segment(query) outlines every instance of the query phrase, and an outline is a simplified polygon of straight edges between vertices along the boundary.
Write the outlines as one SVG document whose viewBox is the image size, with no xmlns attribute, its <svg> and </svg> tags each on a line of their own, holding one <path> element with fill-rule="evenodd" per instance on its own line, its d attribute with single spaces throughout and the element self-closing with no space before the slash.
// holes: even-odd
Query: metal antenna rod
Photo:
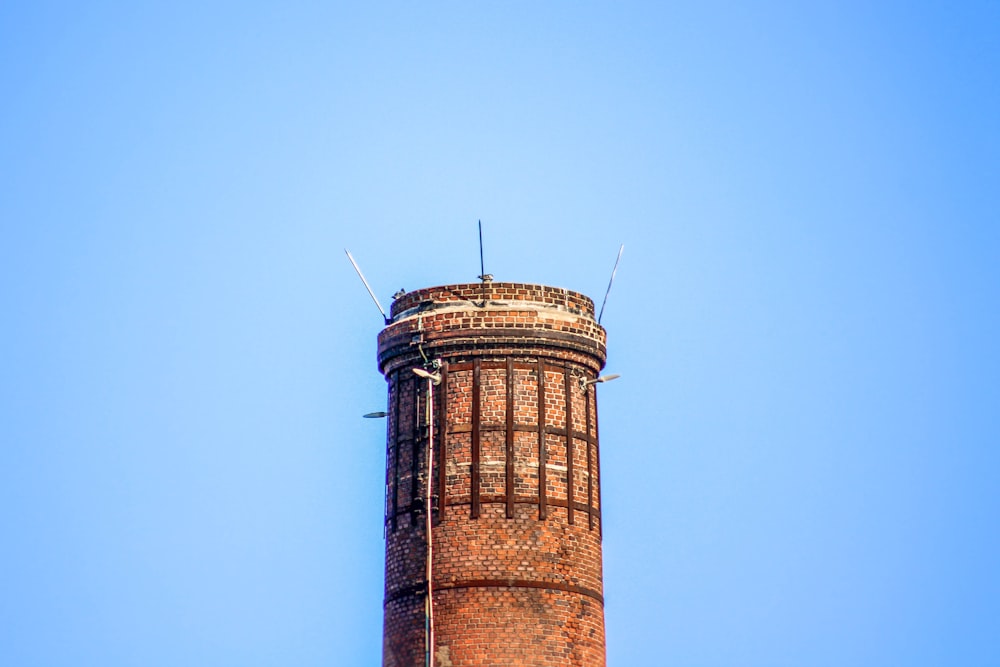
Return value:
<svg viewBox="0 0 1000 667">
<path fill-rule="evenodd" d="M 370 287 L 361 270 L 349 251 L 345 247 L 345 253 L 352 264 L 374 302 L 383 317 L 385 324 L 391 324 L 391 319 L 386 314 L 374 293 Z"/>
<path fill-rule="evenodd" d="M 479 276 L 481 280 L 485 281 L 485 274 L 483 254 L 482 223 L 481 225 L 481 218 L 478 222 L 479 230 L 479 243 L 481 266 L 481 272 Z"/>
<path fill-rule="evenodd" d="M 624 243 L 620 247 L 614 266 L 606 293 L 603 300 L 598 319 L 598 324 L 600 324 L 603 313 L 615 276 L 617 268 L 621 258 L 624 247 Z"/>
</svg>

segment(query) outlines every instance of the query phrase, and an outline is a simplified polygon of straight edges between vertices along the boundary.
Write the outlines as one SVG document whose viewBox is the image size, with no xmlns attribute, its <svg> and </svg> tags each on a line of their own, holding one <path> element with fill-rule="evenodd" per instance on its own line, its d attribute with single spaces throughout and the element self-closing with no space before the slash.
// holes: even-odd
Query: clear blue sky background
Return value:
<svg viewBox="0 0 1000 667">
<path fill-rule="evenodd" d="M 381 657 L 383 423 L 359 417 L 386 404 L 374 351 L 381 320 L 342 252 L 350 247 L 385 304 L 395 290 L 474 280 L 479 271 L 476 220 L 484 220 L 487 269 L 503 280 L 548 283 L 602 298 L 619 243 L 627 245 L 604 319 L 610 340 L 608 369 L 623 379 L 601 387 L 608 656 L 613 667 L 1000 666 L 1000 6 L 996 2 L 650 3 L 545 2 L 414 3 L 38 2 L 0 4 L 0 664 L 15 666 L 374 666 Z"/>
</svg>

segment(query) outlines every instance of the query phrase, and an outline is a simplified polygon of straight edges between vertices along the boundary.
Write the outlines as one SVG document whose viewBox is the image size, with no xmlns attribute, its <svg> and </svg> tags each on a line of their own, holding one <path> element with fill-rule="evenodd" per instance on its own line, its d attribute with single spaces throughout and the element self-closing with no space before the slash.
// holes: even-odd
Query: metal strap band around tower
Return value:
<svg viewBox="0 0 1000 667">
<path fill-rule="evenodd" d="M 483 344 L 484 340 L 497 349 L 505 345 L 516 348 L 523 347 L 526 340 L 526 330 L 514 328 L 497 327 L 484 329 L 465 329 L 453 331 L 433 332 L 426 332 L 424 338 L 426 346 L 434 345 L 437 353 L 448 354 L 450 350 L 469 348 L 474 348 Z M 606 357 L 606 351 L 603 344 L 595 344 L 592 339 L 582 333 L 570 333 L 545 329 L 531 331 L 528 337 L 532 347 L 557 352 L 571 350 L 599 360 L 602 365 Z M 407 330 L 381 340 L 378 362 L 381 367 L 386 367 L 393 358 L 409 354 L 408 346 L 413 337 L 413 331 Z"/>
<path fill-rule="evenodd" d="M 586 587 L 558 582 L 518 579 L 477 579 L 473 580 L 435 583 L 433 589 L 436 594 L 444 591 L 477 588 L 528 588 L 571 593 L 589 597 L 604 605 L 603 595 L 597 591 Z M 426 594 L 426 582 L 421 582 L 417 584 L 398 588 L 385 596 L 383 604 L 386 605 L 401 599 L 412 596 Z"/>
</svg>

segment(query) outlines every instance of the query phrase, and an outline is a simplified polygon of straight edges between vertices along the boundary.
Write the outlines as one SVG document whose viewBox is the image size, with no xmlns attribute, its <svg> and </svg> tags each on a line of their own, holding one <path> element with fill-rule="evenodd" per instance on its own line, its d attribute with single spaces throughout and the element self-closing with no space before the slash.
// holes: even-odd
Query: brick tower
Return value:
<svg viewBox="0 0 1000 667">
<path fill-rule="evenodd" d="M 428 646 L 432 646 L 434 667 L 605 666 L 602 570 L 600 478 L 595 381 L 605 362 L 605 330 L 595 321 L 593 301 L 579 293 L 538 285 L 484 282 L 428 288 L 403 294 L 392 304 L 391 321 L 379 335 L 378 364 L 387 381 L 389 396 L 385 521 L 386 542 L 383 667 L 418 667 L 426 664 Z M 431 505 L 431 550 L 427 545 L 427 497 Z M 427 604 L 429 572 L 432 605 Z"/>
</svg>

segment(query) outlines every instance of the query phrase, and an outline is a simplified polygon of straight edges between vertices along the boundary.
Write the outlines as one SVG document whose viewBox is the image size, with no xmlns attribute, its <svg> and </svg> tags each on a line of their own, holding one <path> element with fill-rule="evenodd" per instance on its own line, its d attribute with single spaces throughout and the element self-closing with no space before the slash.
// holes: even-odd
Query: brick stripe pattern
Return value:
<svg viewBox="0 0 1000 667">
<path fill-rule="evenodd" d="M 434 664 L 442 667 L 605 666 L 601 539 L 602 531 L 596 391 L 584 381 L 596 377 L 605 363 L 605 332 L 595 321 L 592 301 L 581 294 L 552 287 L 512 283 L 475 283 L 430 288 L 407 293 L 393 302 L 390 324 L 379 335 L 378 364 L 389 385 L 389 415 L 387 432 L 385 530 L 386 539 L 383 666 L 389 667 L 424 665 L 424 614 L 426 547 L 423 497 L 432 484 L 434 532 L 433 597 L 436 631 Z M 443 362 L 441 383 L 434 388 L 435 414 L 426 412 L 426 382 L 411 372 L 423 364 L 423 355 Z M 434 447 L 434 468 L 428 480 L 426 468 L 427 447 Z M 434 420 L 434 442 L 428 442 L 428 420 Z"/>
</svg>

